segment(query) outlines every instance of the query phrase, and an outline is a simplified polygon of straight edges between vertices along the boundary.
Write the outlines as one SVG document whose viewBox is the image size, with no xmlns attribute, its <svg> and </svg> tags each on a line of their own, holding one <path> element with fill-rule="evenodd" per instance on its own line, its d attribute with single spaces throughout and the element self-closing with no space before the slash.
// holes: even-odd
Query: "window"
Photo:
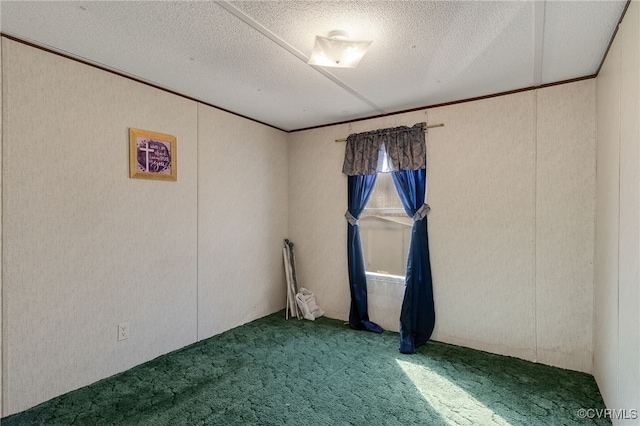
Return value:
<svg viewBox="0 0 640 426">
<path fill-rule="evenodd" d="M 373 193 L 359 220 L 366 271 L 386 275 L 405 276 L 412 225 L 412 219 L 407 217 L 396 190 L 390 173 L 379 172 Z"/>
</svg>

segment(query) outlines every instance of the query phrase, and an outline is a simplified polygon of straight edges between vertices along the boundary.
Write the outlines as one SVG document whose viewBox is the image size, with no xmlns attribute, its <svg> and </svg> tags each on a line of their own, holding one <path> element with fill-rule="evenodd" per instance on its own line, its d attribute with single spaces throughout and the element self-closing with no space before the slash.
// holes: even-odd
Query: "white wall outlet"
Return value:
<svg viewBox="0 0 640 426">
<path fill-rule="evenodd" d="M 129 335 L 129 323 L 123 323 L 118 325 L 118 341 L 120 341 L 128 339 Z"/>
</svg>

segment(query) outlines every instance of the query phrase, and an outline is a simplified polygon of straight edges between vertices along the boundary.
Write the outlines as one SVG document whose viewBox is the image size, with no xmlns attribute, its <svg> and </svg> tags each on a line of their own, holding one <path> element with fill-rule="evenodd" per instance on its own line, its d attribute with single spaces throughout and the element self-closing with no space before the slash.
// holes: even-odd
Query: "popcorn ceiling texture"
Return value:
<svg viewBox="0 0 640 426">
<path fill-rule="evenodd" d="M 599 66 L 627 1 L 623 0 L 595 1 L 335 1 L 133 2 L 51 2 L 3 1 L 2 32 L 65 52 L 151 82 L 197 99 L 286 130 L 299 129 L 476 97 L 594 75 Z M 373 40 L 373 44 L 357 68 L 320 70 L 306 64 L 317 35 L 326 35 L 333 30 L 344 30 L 355 40 Z"/>
</svg>

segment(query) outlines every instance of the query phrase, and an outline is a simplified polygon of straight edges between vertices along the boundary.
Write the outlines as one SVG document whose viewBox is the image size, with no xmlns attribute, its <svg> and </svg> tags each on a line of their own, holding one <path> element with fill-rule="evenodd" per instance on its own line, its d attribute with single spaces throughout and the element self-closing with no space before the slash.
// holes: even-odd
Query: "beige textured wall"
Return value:
<svg viewBox="0 0 640 426">
<path fill-rule="evenodd" d="M 594 293 L 594 373 L 605 402 L 610 408 L 617 400 L 618 319 L 617 315 L 618 293 L 619 214 L 619 206 L 620 198 L 619 183 L 620 85 L 619 67 L 620 59 L 619 37 L 616 37 L 597 79 L 597 165 L 596 214 L 597 218 Z"/>
<path fill-rule="evenodd" d="M 640 4 L 632 0 L 597 80 L 597 123 L 598 131 L 597 154 L 597 214 L 594 345 L 594 374 L 608 408 L 628 411 L 634 409 L 640 414 L 640 308 L 640 103 Z M 613 424 L 637 424 L 638 419 L 616 420 Z"/>
<path fill-rule="evenodd" d="M 349 301 L 345 240 L 346 179 L 341 173 L 344 145 L 333 142 L 351 133 L 419 122 L 444 123 L 446 127 L 429 130 L 427 146 L 428 168 L 429 231 L 437 319 L 434 339 L 584 371 L 591 371 L 592 343 L 592 315 L 595 160 L 595 129 L 594 124 L 595 82 L 590 80 L 561 86 L 444 107 L 417 112 L 290 134 L 289 218 L 290 234 L 299 247 L 299 279 L 315 292 L 320 306 L 331 316 L 343 319 L 348 317 Z M 371 318 L 381 323 L 398 324 L 398 318 Z M 559 241 L 571 249 L 559 252 L 554 245 Z"/>
<path fill-rule="evenodd" d="M 3 291 L 2 274 L 2 263 L 0 260 L 0 416 L 2 415 L 3 409 L 3 375 L 2 373 L 4 369 L 3 364 L 3 342 L 4 338 L 3 325 L 2 295 Z M 3 133 L 2 128 L 3 130 L 2 98 L 3 100 L 2 91 L 3 86 L 2 81 L 2 43 L 0 39 L 0 147 L 2 146 Z M 2 161 L 1 154 L 2 150 L 0 149 L 0 223 L 2 223 Z M 0 226 L 0 241 L 2 241 L 2 226 Z M 0 243 L 0 259 L 2 259 L 2 246 Z"/>
<path fill-rule="evenodd" d="M 428 142 L 429 205 L 433 208 L 428 218 L 436 311 L 434 339 L 529 359 L 535 359 L 535 279 L 534 275 L 535 199 L 535 92 L 523 93 L 441 108 L 428 112 L 432 123 L 445 123 L 445 128 L 430 131 Z"/>
<path fill-rule="evenodd" d="M 317 303 L 325 312 L 328 317 L 346 319 L 350 301 L 346 260 L 346 224 L 344 216 L 347 203 L 347 179 L 341 172 L 344 155 L 344 144 L 334 143 L 335 139 L 347 137 L 349 125 L 341 125 L 289 134 L 289 234 L 296 247 L 296 269 L 299 285 L 309 289 L 315 293 Z"/>
<path fill-rule="evenodd" d="M 288 226 L 287 181 L 288 177 L 286 133 L 270 128 L 204 105 L 198 105 L 198 163 L 199 174 L 198 197 L 198 299 L 199 339 L 206 338 L 285 307 L 286 290 L 281 250 Z"/>
<path fill-rule="evenodd" d="M 550 87 L 537 92 L 536 203 L 536 332 L 537 360 L 542 363 L 562 366 L 590 372 L 592 367 L 593 294 L 594 266 L 595 192 L 595 79 L 573 84 Z"/>
<path fill-rule="evenodd" d="M 640 417 L 640 3 L 632 2 L 629 12 L 629 19 L 619 28 L 621 45 L 620 80 L 620 200 L 619 281 L 618 330 L 619 358 L 618 362 L 619 374 L 617 408 L 636 409 Z M 619 423 L 627 424 L 640 423 L 639 419 Z"/>
<path fill-rule="evenodd" d="M 284 307 L 285 291 L 280 248 L 287 229 L 287 134 L 82 64 L 3 38 L 3 211 L 4 232 L 3 239 L 3 399 L 5 416 L 146 361 L 157 356 Z M 178 143 L 178 179 L 175 183 L 128 178 L 128 127 L 176 135 Z M 117 342 L 117 324 L 130 322 L 130 339 Z"/>
<path fill-rule="evenodd" d="M 287 235 L 295 242 L 300 284 L 315 291 L 319 305 L 333 318 L 347 318 L 349 305 L 345 242 L 346 178 L 340 173 L 345 145 L 333 141 L 350 133 L 427 121 L 446 124 L 428 134 L 430 232 L 437 316 L 436 339 L 590 372 L 592 287 L 589 250 L 593 253 L 593 219 L 593 134 L 593 80 L 436 109 L 393 116 L 286 135 L 220 111 L 3 39 L 3 222 L 3 390 L 4 416 L 114 373 L 168 351 L 284 307 L 284 283 L 280 255 L 281 239 Z M 128 179 L 127 127 L 138 127 L 178 136 L 179 163 L 178 182 L 158 182 Z M 125 342 L 116 342 L 116 324 L 130 321 L 132 338 Z M 145 220 L 156 214 L 172 225 L 159 235 L 157 223 Z M 240 173 L 229 158 L 244 159 L 247 168 Z M 398 324 L 395 316 L 379 322 Z"/>
<path fill-rule="evenodd" d="M 195 341 L 196 337 L 197 131 L 196 103 L 111 74 L 4 39 L 3 77 L 5 86 L 3 196 L 4 238 L 3 242 L 5 346 L 5 414 L 16 412 L 57 395 L 108 376 Z M 128 178 L 128 127 L 150 130 L 177 136 L 178 146 L 178 182 L 163 182 Z M 117 324 L 130 323 L 130 339 L 117 342 Z"/>
</svg>

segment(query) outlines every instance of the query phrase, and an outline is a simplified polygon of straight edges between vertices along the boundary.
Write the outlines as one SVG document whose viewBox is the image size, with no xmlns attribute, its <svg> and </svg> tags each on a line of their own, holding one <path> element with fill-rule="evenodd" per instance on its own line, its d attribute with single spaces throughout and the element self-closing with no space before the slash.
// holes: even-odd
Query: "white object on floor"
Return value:
<svg viewBox="0 0 640 426">
<path fill-rule="evenodd" d="M 305 288 L 301 287 L 299 292 L 296 294 L 295 298 L 298 306 L 305 319 L 311 320 L 312 321 L 324 315 L 324 313 L 321 309 L 316 303 L 315 299 L 315 295 L 310 291 Z"/>
</svg>

